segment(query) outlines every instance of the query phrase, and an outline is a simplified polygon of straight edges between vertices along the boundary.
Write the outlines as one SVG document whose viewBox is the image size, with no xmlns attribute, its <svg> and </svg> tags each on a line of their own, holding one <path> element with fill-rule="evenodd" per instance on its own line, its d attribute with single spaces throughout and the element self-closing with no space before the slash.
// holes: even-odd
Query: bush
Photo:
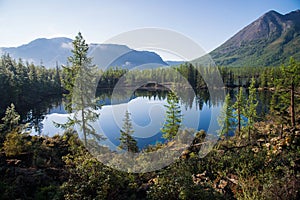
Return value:
<svg viewBox="0 0 300 200">
<path fill-rule="evenodd" d="M 31 141 L 27 141 L 26 138 L 27 134 L 26 133 L 20 134 L 18 128 L 16 129 L 6 135 L 6 139 L 4 142 L 4 146 L 3 148 L 5 152 L 6 156 L 16 156 L 22 153 L 27 151 L 31 145 Z"/>
</svg>

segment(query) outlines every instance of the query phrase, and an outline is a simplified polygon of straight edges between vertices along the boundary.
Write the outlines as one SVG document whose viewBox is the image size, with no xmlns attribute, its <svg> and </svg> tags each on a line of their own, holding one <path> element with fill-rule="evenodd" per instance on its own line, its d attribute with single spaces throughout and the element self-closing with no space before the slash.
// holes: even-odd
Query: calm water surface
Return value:
<svg viewBox="0 0 300 200">
<path fill-rule="evenodd" d="M 100 133 L 107 139 L 103 141 L 113 149 L 119 145 L 120 130 L 123 125 L 123 121 L 126 109 L 130 112 L 131 121 L 132 121 L 134 132 L 133 136 L 137 140 L 139 148 L 142 148 L 150 144 L 154 144 L 158 142 L 164 142 L 160 129 L 162 128 L 165 121 L 165 114 L 166 110 L 165 106 L 167 102 L 166 100 L 167 94 L 166 92 L 142 92 L 132 95 L 130 99 L 120 97 L 112 104 L 110 92 L 105 91 L 100 96 L 103 105 L 101 109 L 99 110 L 100 116 L 97 121 L 92 124 L 98 133 Z M 213 116 L 221 110 L 224 102 L 219 99 L 210 100 L 208 91 L 203 91 L 195 96 L 190 94 L 193 91 L 189 91 L 190 93 L 180 98 L 180 104 L 181 112 L 183 116 L 183 120 L 181 128 L 190 128 L 196 130 L 203 130 L 208 131 L 210 125 L 217 126 L 217 116 Z M 48 110 L 32 129 L 32 133 L 50 136 L 57 134 L 62 134 L 65 130 L 55 127 L 53 122 L 64 123 L 70 115 L 66 113 L 62 103 L 57 103 L 57 101 L 55 106 L 48 109 Z M 262 99 L 259 107 L 260 113 L 267 109 L 264 104 L 267 104 L 264 99 L 269 99 L 258 92 L 258 99 Z M 233 98 L 235 91 L 231 91 Z M 212 131 L 212 132 L 216 132 L 216 128 Z M 80 130 L 77 126 L 74 128 Z"/>
</svg>

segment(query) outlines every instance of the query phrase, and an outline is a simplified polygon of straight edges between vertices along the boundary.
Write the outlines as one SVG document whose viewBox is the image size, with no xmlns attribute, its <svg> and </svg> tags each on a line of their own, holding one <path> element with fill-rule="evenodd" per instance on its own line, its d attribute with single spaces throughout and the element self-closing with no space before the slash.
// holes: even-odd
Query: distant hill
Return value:
<svg viewBox="0 0 300 200">
<path fill-rule="evenodd" d="M 210 55 L 217 65 L 228 66 L 276 66 L 287 62 L 291 56 L 300 61 L 300 10 L 296 10 L 285 15 L 283 15 L 275 11 L 268 12 L 244 28 L 220 46 L 211 52 Z M 197 58 L 197 62 L 201 63 L 205 63 L 206 57 Z"/>
<path fill-rule="evenodd" d="M 138 51 L 131 49 L 124 45 L 110 44 L 91 44 L 90 49 L 89 56 L 93 57 L 93 61 L 101 68 L 109 66 L 118 66 L 126 69 L 130 69 L 138 67 L 138 68 L 166 66 L 169 65 L 163 61 L 161 57 L 157 54 L 153 52 L 147 51 Z"/>
<path fill-rule="evenodd" d="M 164 61 L 170 66 L 177 66 L 184 63 L 186 61 L 171 61 L 167 60 L 169 61 Z"/>
<path fill-rule="evenodd" d="M 27 44 L 17 47 L 0 48 L 0 53 L 9 53 L 11 57 L 17 59 L 21 58 L 29 62 L 29 63 L 33 62 L 33 63 L 38 65 L 42 64 L 47 67 L 56 67 L 56 60 L 60 64 L 65 64 L 67 60 L 66 58 L 71 55 L 71 44 L 72 40 L 68 38 L 61 37 L 59 38 L 47 39 L 43 38 L 37 39 Z"/>
<path fill-rule="evenodd" d="M 25 61 L 32 62 L 37 65 L 41 64 L 48 68 L 52 68 L 56 66 L 56 61 L 59 66 L 63 64 L 67 64 L 67 57 L 73 54 L 71 53 L 72 45 L 72 39 L 61 37 L 60 38 L 44 39 L 46 38 L 37 39 L 27 44 L 17 47 L 0 48 L 0 54 L 9 53 L 13 58 L 17 59 L 21 58 Z M 110 66 L 118 66 L 124 68 L 130 69 L 138 66 L 146 64 L 151 63 L 152 67 L 155 66 L 164 66 L 169 64 L 165 63 L 159 55 L 153 52 L 145 51 L 138 51 L 131 49 L 125 45 L 109 44 L 89 44 L 89 51 L 88 55 L 94 58 L 93 62 L 101 68 L 104 68 Z"/>
</svg>

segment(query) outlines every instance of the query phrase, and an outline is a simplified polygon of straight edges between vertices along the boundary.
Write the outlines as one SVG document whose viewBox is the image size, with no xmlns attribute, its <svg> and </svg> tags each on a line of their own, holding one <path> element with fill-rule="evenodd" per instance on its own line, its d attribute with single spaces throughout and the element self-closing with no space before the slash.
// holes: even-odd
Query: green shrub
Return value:
<svg viewBox="0 0 300 200">
<path fill-rule="evenodd" d="M 31 141 L 27 141 L 27 140 L 25 137 L 28 135 L 25 133 L 21 134 L 18 129 L 14 129 L 14 130 L 6 135 L 6 139 L 4 142 L 4 146 L 3 148 L 5 152 L 6 156 L 16 156 L 22 153 L 27 151 L 31 145 Z"/>
</svg>

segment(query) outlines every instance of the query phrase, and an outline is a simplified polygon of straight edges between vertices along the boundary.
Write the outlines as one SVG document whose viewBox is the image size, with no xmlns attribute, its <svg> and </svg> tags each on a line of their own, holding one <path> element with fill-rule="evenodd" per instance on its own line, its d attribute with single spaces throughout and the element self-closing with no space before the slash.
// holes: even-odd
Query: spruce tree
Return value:
<svg viewBox="0 0 300 200">
<path fill-rule="evenodd" d="M 74 54 L 72 56 L 68 57 L 68 62 L 72 65 L 70 66 L 63 66 L 63 72 L 65 75 L 63 79 L 63 84 L 64 88 L 68 91 L 68 93 L 64 95 L 66 100 L 65 103 L 65 110 L 68 112 L 72 112 L 72 102 L 73 92 L 76 80 L 78 80 L 79 73 L 84 64 L 90 64 L 91 62 L 91 58 L 88 58 L 87 55 L 89 47 L 88 46 L 85 42 L 81 33 L 79 32 L 72 44 L 73 44 L 72 54 Z"/>
<path fill-rule="evenodd" d="M 296 88 L 298 88 L 300 84 L 300 63 L 291 58 L 288 66 L 282 65 L 279 71 L 280 75 L 277 74 L 273 80 L 273 85 L 275 86 L 275 90 L 272 97 L 270 104 L 270 112 L 273 117 L 272 118 L 280 127 L 280 132 L 282 137 L 283 132 L 283 128 L 285 124 L 290 124 L 292 132 L 295 132 L 296 124 L 296 105 L 297 99 L 296 92 Z"/>
<path fill-rule="evenodd" d="M 13 103 L 11 103 L 10 107 L 7 108 L 5 114 L 6 115 L 2 118 L 3 124 L 1 126 L 1 130 L 4 131 L 10 131 L 14 129 L 14 128 L 18 126 L 20 119 L 20 115 L 16 112 L 15 107 Z"/>
<path fill-rule="evenodd" d="M 238 128 L 237 130 L 240 137 L 241 131 L 241 129 L 243 121 L 242 117 L 243 113 L 243 108 L 245 105 L 245 101 L 243 93 L 243 89 L 244 88 L 240 87 L 238 92 L 236 96 L 236 101 L 233 106 L 233 107 L 235 110 L 235 112 L 234 113 L 236 114 L 237 124 Z"/>
<path fill-rule="evenodd" d="M 284 124 L 288 121 L 288 118 L 286 117 L 288 114 L 286 110 L 288 109 L 288 105 L 287 105 L 280 100 L 282 97 L 279 92 L 279 87 L 276 86 L 271 98 L 270 105 L 270 115 L 271 119 L 276 125 L 280 125 L 280 133 L 281 137 L 283 133 L 283 128 Z"/>
<path fill-rule="evenodd" d="M 121 133 L 119 149 L 123 149 L 129 152 L 134 153 L 138 152 L 138 149 L 137 142 L 132 136 L 132 135 L 134 132 L 132 124 L 130 118 L 130 114 L 127 109 L 125 113 L 125 117 L 123 121 L 124 123 L 122 128 L 120 131 Z"/>
<path fill-rule="evenodd" d="M 167 108 L 166 115 L 166 120 L 164 126 L 161 130 L 161 131 L 163 134 L 163 138 L 170 140 L 174 139 L 180 127 L 182 120 L 181 110 L 179 104 L 179 100 L 175 92 L 171 91 L 168 93 L 167 100 L 167 105 L 164 106 Z"/>
<path fill-rule="evenodd" d="M 80 31 L 73 42 L 73 48 L 72 53 L 74 54 L 67 59 L 72 66 L 63 66 L 64 76 L 63 83 L 66 90 L 68 90 L 68 94 L 65 95 L 67 101 L 65 105 L 67 111 L 74 113 L 73 117 L 69 117 L 67 122 L 64 124 L 56 124 L 63 128 L 69 128 L 75 125 L 79 125 L 81 132 L 82 130 L 85 147 L 87 144 L 87 136 L 91 135 L 98 140 L 103 139 L 102 135 L 97 134 L 94 128 L 91 123 L 97 120 L 99 116 L 97 110 L 101 108 L 97 101 L 95 97 L 95 93 L 97 85 L 97 67 L 94 65 L 92 65 L 92 58 L 87 56 L 88 50 L 88 46 L 82 36 Z"/>
<path fill-rule="evenodd" d="M 233 109 L 231 103 L 230 94 L 228 93 L 225 98 L 224 105 L 219 117 L 218 122 L 220 126 L 224 126 L 223 127 L 219 132 L 220 137 L 221 136 L 225 136 L 227 139 L 229 135 L 229 132 L 234 130 L 234 126 L 235 124 L 233 118 L 234 118 L 233 113 Z"/>
<path fill-rule="evenodd" d="M 290 123 L 293 130 L 295 129 L 296 125 L 295 103 L 295 97 L 296 89 L 300 84 L 300 63 L 295 61 L 293 57 L 292 59 L 291 57 L 289 65 L 286 67 L 282 66 L 281 68 L 281 72 L 283 76 L 279 81 L 278 84 L 279 88 L 278 88 L 281 93 L 281 98 L 283 102 L 289 104 Z"/>
<path fill-rule="evenodd" d="M 257 113 L 256 109 L 258 104 L 256 96 L 255 80 L 256 79 L 252 78 L 251 81 L 249 88 L 249 94 L 248 98 L 246 102 L 246 105 L 244 109 L 244 113 L 246 118 L 247 118 L 248 138 L 250 141 L 251 131 L 252 131 L 254 127 L 254 123 L 258 116 L 257 117 Z"/>
<path fill-rule="evenodd" d="M 11 106 L 6 109 L 5 115 L 2 119 L 2 123 L 0 126 L 1 135 L 0 136 L 0 140 L 1 144 L 3 143 L 7 134 L 11 132 L 19 126 L 20 116 L 17 112 L 16 113 L 15 107 L 13 103 L 11 103 Z"/>
</svg>

